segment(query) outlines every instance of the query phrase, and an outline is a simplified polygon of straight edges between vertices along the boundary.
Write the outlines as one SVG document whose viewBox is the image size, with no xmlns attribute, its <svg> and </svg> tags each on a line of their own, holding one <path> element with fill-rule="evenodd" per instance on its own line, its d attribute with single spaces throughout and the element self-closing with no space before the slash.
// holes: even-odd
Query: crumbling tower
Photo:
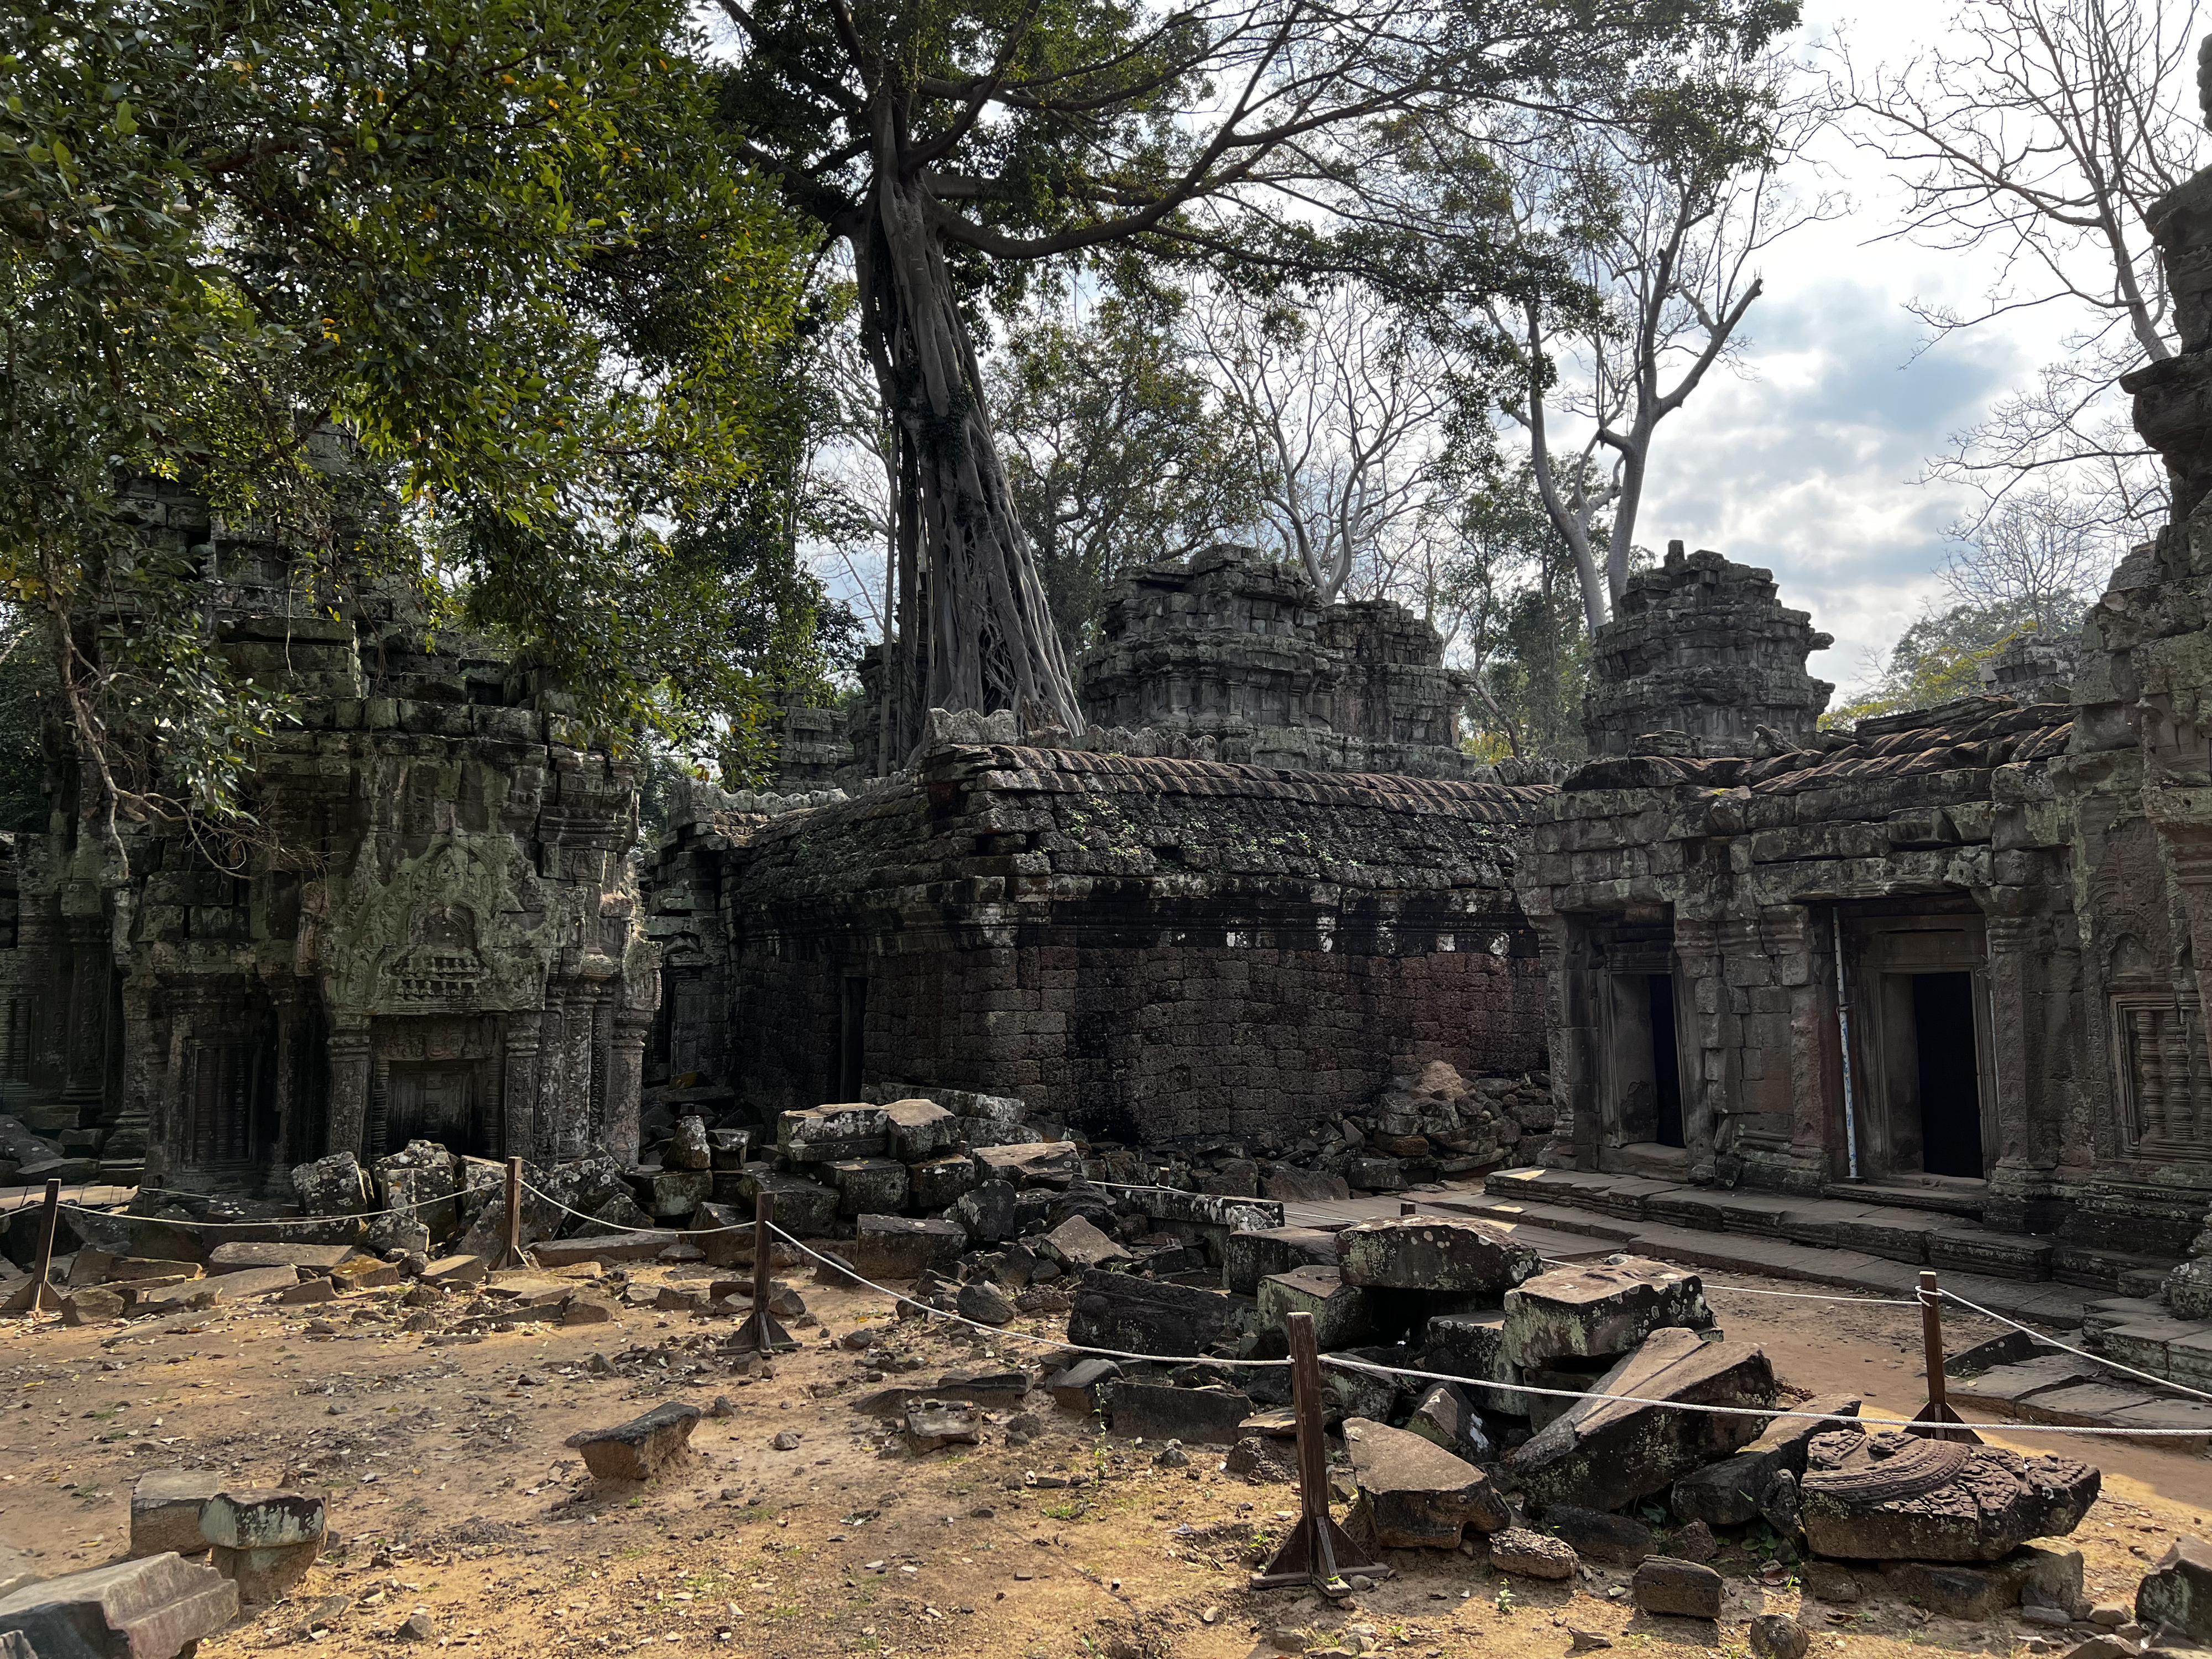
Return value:
<svg viewBox="0 0 2212 1659">
<path fill-rule="evenodd" d="M 1812 629 L 1808 613 L 1781 606 L 1771 571 L 1729 562 L 1714 551 L 1686 554 L 1680 541 L 1671 543 L 1662 568 L 1631 575 L 1613 620 L 1597 631 L 1583 723 L 1593 757 L 1626 756 L 1644 735 L 1679 732 L 1683 739 L 1663 746 L 1699 757 L 1753 754 L 1757 728 L 1763 726 L 1790 743 L 1809 738 L 1834 687 L 1805 672 L 1808 654 L 1832 645 L 1832 636 Z"/>
</svg>

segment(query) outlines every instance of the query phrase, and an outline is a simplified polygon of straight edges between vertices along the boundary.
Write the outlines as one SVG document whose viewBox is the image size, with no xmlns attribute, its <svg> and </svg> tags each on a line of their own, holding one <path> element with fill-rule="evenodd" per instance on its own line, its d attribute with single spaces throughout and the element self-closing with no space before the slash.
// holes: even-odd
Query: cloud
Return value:
<svg viewBox="0 0 2212 1659">
<path fill-rule="evenodd" d="M 1863 678 L 1921 608 L 1941 591 L 1935 574 L 1946 555 L 1943 531 L 1964 505 L 1960 491 L 1919 481 L 1927 459 L 2025 371 L 2014 343 L 2000 336 L 1952 341 L 1939 353 L 1917 353 L 1918 326 L 1889 286 L 1828 273 L 1796 283 L 1778 272 L 1748 319 L 1752 334 L 1734 373 L 1715 372 L 1658 433 L 1637 538 L 1654 548 L 1675 538 L 1774 570 L 1784 603 L 1812 611 L 1815 625 L 1837 636 L 1833 652 L 1814 659 L 1814 672 L 1846 686 Z"/>
</svg>

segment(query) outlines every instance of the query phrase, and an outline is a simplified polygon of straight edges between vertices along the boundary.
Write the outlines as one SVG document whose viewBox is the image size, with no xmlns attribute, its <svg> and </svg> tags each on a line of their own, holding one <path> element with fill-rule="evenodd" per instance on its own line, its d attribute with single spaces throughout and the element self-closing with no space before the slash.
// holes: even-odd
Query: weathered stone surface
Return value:
<svg viewBox="0 0 2212 1659">
<path fill-rule="evenodd" d="M 1086 1415 L 1100 1407 L 1102 1389 L 1122 1376 L 1121 1367 L 1112 1359 L 1096 1356 L 1082 1358 L 1053 1375 L 1044 1385 L 1058 1407 Z"/>
<path fill-rule="evenodd" d="M 954 1152 L 923 1159 L 908 1166 L 910 1202 L 917 1208 L 932 1212 L 948 1209 L 978 1184 L 973 1158 L 964 1152 Z"/>
<path fill-rule="evenodd" d="M 588 1235 L 568 1239 L 544 1241 L 532 1247 L 530 1254 L 542 1268 L 553 1269 L 594 1261 L 606 1264 L 655 1259 L 660 1252 L 681 1242 L 684 1235 L 672 1228 L 647 1232 Z M 472 1257 L 446 1260 L 478 1260 Z"/>
<path fill-rule="evenodd" d="M 1572 1547 L 1556 1537 L 1522 1527 L 1510 1527 L 1492 1535 L 1489 1540 L 1491 1565 L 1510 1575 L 1548 1580 L 1571 1580 L 1580 1563 Z"/>
<path fill-rule="evenodd" d="M 961 1140 L 961 1121 L 954 1113 L 927 1099 L 912 1098 L 890 1102 L 884 1109 L 887 1128 L 888 1156 L 911 1164 L 953 1150 Z"/>
<path fill-rule="evenodd" d="M 640 1170 L 628 1172 L 638 1206 L 659 1222 L 681 1221 L 691 1216 L 699 1204 L 711 1199 L 714 1189 L 714 1177 L 711 1170 L 664 1169 Z"/>
<path fill-rule="evenodd" d="M 2050 1455 L 2028 1456 L 1996 1448 L 1922 1438 L 1893 1430 L 1866 1435 L 1845 1430 L 1814 1437 L 1800 1492 L 1803 1524 L 1810 1547 L 1818 1554 L 1847 1559 L 1997 1560 L 2029 1539 L 2071 1533 L 2098 1494 L 2099 1471 L 2075 1460 Z"/>
<path fill-rule="evenodd" d="M 130 1507 L 130 1557 L 137 1558 L 172 1552 L 189 1556 L 209 1549 L 210 1542 L 201 1529 L 200 1508 L 222 1488 L 223 1478 L 216 1471 L 173 1468 L 150 1471 L 134 1484 Z"/>
<path fill-rule="evenodd" d="M 75 1327 L 119 1319 L 125 1311 L 125 1299 L 121 1292 L 101 1286 L 86 1285 L 69 1292 L 62 1300 L 62 1312 L 64 1326 Z"/>
<path fill-rule="evenodd" d="M 889 1146 L 889 1119 L 883 1107 L 856 1102 L 783 1112 L 777 1121 L 777 1148 L 793 1161 L 811 1163 L 884 1156 Z"/>
<path fill-rule="evenodd" d="M 1835 1425 L 1818 1420 L 1820 1416 L 1857 1416 L 1861 1402 L 1856 1395 L 1839 1395 L 1810 1401 L 1802 1407 L 1808 1416 L 1773 1419 L 1761 1435 L 1742 1451 L 1681 1477 L 1670 1495 L 1671 1508 L 1683 1520 L 1701 1520 L 1714 1527 L 1747 1524 L 1775 1501 L 1778 1474 L 1801 1475 L 1805 1469 L 1808 1447 L 1816 1435 L 1832 1431 Z"/>
<path fill-rule="evenodd" d="M 973 1157 L 981 1182 L 1004 1181 L 1018 1188 L 1044 1187 L 1064 1190 L 1080 1176 L 1079 1152 L 1072 1141 L 1058 1141 L 1018 1143 L 974 1148 Z"/>
<path fill-rule="evenodd" d="M 1194 1389 L 1122 1379 L 1106 1384 L 1100 1399 L 1115 1435 L 1141 1437 L 1149 1442 L 1175 1439 L 1187 1444 L 1230 1446 L 1237 1439 L 1241 1424 L 1252 1410 L 1250 1397 L 1240 1391 L 1216 1385 Z"/>
<path fill-rule="evenodd" d="M 1486 1409 L 1521 1418 L 1529 1415 L 1529 1396 L 1507 1386 L 1520 1380 L 1517 1369 L 1505 1354 L 1504 1313 L 1496 1310 L 1467 1314 L 1431 1316 L 1423 1330 L 1424 1354 L 1421 1369 L 1463 1376 L 1473 1389 L 1476 1401 Z"/>
<path fill-rule="evenodd" d="M 749 1166 L 738 1179 L 741 1208 L 749 1213 L 763 1192 L 773 1196 L 775 1224 L 794 1237 L 811 1238 L 828 1235 L 836 1225 L 839 1195 L 835 1188 L 800 1176 L 779 1173 L 763 1165 Z"/>
<path fill-rule="evenodd" d="M 713 1149 L 703 1119 L 693 1115 L 678 1117 L 670 1138 L 661 1149 L 660 1162 L 664 1170 L 690 1171 L 709 1170 L 714 1167 Z"/>
<path fill-rule="evenodd" d="M 1072 1273 L 1129 1262 L 1134 1259 L 1131 1251 L 1081 1216 L 1072 1216 L 1042 1237 L 1042 1249 Z"/>
<path fill-rule="evenodd" d="M 564 1443 L 580 1452 L 588 1472 L 596 1479 L 610 1480 L 646 1480 L 688 1454 L 690 1436 L 702 1413 L 698 1407 L 670 1401 L 624 1424 L 601 1430 L 582 1431 L 569 1437 Z"/>
<path fill-rule="evenodd" d="M 368 1177 L 352 1152 L 341 1152 L 293 1168 L 290 1180 L 305 1212 L 311 1216 L 335 1216 L 357 1213 L 374 1206 Z"/>
<path fill-rule="evenodd" d="M 1343 1283 L 1335 1267 L 1311 1266 L 1268 1276 L 1261 1280 L 1257 1299 L 1260 1319 L 1267 1325 L 1285 1328 L 1289 1316 L 1301 1312 L 1313 1316 L 1316 1344 L 1324 1350 L 1345 1348 L 1367 1340 L 1376 1334 L 1376 1314 L 1370 1291 Z"/>
<path fill-rule="evenodd" d="M 353 1246 L 267 1242 L 234 1241 L 218 1244 L 208 1253 L 207 1267 L 214 1273 L 252 1267 L 289 1267 L 327 1273 L 340 1267 L 360 1254 Z"/>
<path fill-rule="evenodd" d="M 1748 1643 L 1756 1659 L 1804 1659 L 1811 1640 L 1806 1630 L 1794 1619 L 1784 1613 L 1762 1613 L 1753 1617 L 1747 1630 Z"/>
<path fill-rule="evenodd" d="M 1453 1383 L 1430 1384 L 1419 1395 L 1403 1427 L 1449 1451 L 1477 1462 L 1487 1461 L 1494 1452 L 1467 1391 Z"/>
<path fill-rule="evenodd" d="M 1261 1184 L 1261 1195 L 1272 1200 L 1296 1201 L 1331 1201 L 1346 1199 L 1350 1194 L 1349 1184 L 1342 1176 L 1284 1166 L 1263 1174 Z"/>
<path fill-rule="evenodd" d="M 34 1583 L 0 1599 L 0 1633 L 20 1632 L 40 1659 L 170 1659 L 228 1625 L 239 1611 L 239 1587 L 211 1569 L 163 1553 Z"/>
<path fill-rule="evenodd" d="M 1892 1561 L 1882 1564 L 1883 1581 L 1890 1593 L 1941 1616 L 1965 1620 L 1984 1620 L 2013 1607 L 2040 1607 L 2069 1616 L 2085 1607 L 2083 1559 L 2080 1551 L 2058 1552 L 2027 1545 L 1994 1563 Z"/>
<path fill-rule="evenodd" d="M 2179 1628 L 2196 1644 L 2212 1647 L 2212 1545 L 2199 1537 L 2179 1536 L 2139 1585 L 2134 1604 L 2136 1620 L 2154 1631 L 2161 1620 Z"/>
<path fill-rule="evenodd" d="M 1717 1620 L 1721 1612 L 1724 1583 L 1721 1575 L 1710 1566 L 1668 1557 L 1655 1556 L 1639 1564 L 1632 1577 L 1631 1594 L 1635 1606 L 1641 1611 L 1662 1615 Z"/>
<path fill-rule="evenodd" d="M 1312 1265 L 1335 1267 L 1337 1234 L 1314 1228 L 1283 1227 L 1229 1232 L 1221 1241 L 1224 1287 L 1237 1294 L 1256 1295 L 1261 1280 L 1269 1275 Z"/>
<path fill-rule="evenodd" d="M 319 1553 L 325 1531 L 325 1503 L 321 1498 L 290 1489 L 225 1488 L 207 1500 L 199 1515 L 199 1528 L 211 1546 L 211 1565 L 237 1583 L 240 1603 L 261 1606 L 281 1599 L 302 1580 Z"/>
<path fill-rule="evenodd" d="M 980 1243 L 996 1243 L 1014 1236 L 1018 1229 L 1017 1190 L 1012 1183 L 1000 1179 L 975 1183 L 951 1206 L 950 1216 L 970 1238 Z"/>
<path fill-rule="evenodd" d="M 949 1445 L 972 1445 L 981 1443 L 981 1413 L 973 1403 L 933 1400 L 911 1401 L 904 1414 L 908 1448 L 919 1455 L 939 1449 Z"/>
<path fill-rule="evenodd" d="M 1528 1279 L 1504 1293 L 1504 1351 L 1510 1361 L 1526 1369 L 1563 1357 L 1592 1358 L 1628 1352 L 1655 1331 L 1665 1328 L 1705 1329 L 1714 1325 L 1697 1274 L 1649 1259 L 1619 1255 L 1600 1263 L 1556 1269 Z"/>
<path fill-rule="evenodd" d="M 1577 1403 L 1516 1449 L 1509 1461 L 1529 1499 L 1536 1504 L 1570 1503 L 1596 1510 L 1613 1510 L 1667 1487 L 1686 1473 L 1757 1437 L 1765 1419 L 1727 1413 L 1687 1412 L 1596 1398 Z M 1771 1368 L 1762 1350 L 1704 1341 L 1690 1330 L 1662 1329 L 1600 1378 L 1591 1393 L 1712 1406 L 1771 1408 L 1777 1392 Z"/>
<path fill-rule="evenodd" d="M 1200 1354 L 1242 1328 L 1247 1305 L 1222 1293 L 1096 1270 L 1085 1273 L 1075 1287 L 1067 1330 L 1068 1342 L 1075 1346 L 1164 1356 Z"/>
<path fill-rule="evenodd" d="M 889 1158 L 869 1158 L 836 1160 L 823 1166 L 826 1177 L 839 1190 L 839 1214 L 851 1218 L 864 1214 L 899 1214 L 908 1205 L 911 1181 L 906 1164 Z"/>
<path fill-rule="evenodd" d="M 1540 1253 L 1498 1227 L 1474 1219 L 1413 1217 L 1361 1222 L 1345 1229 L 1338 1237 L 1338 1256 L 1344 1283 L 1355 1285 L 1420 1291 L 1471 1292 L 1493 1297 L 1543 1271 Z"/>
<path fill-rule="evenodd" d="M 855 1236 L 843 1251 L 855 1269 L 865 1277 L 880 1283 L 886 1279 L 913 1280 L 927 1270 L 951 1268 L 966 1248 L 966 1234 L 954 1223 L 883 1214 L 863 1214 L 857 1220 Z"/>
<path fill-rule="evenodd" d="M 1368 1505 L 1378 1540 L 1386 1547 L 1456 1547 L 1468 1525 L 1482 1533 L 1499 1533 L 1513 1518 L 1506 1503 L 1481 1470 L 1418 1435 L 1364 1419 L 1346 1419 L 1341 1428 L 1358 1491 Z"/>
<path fill-rule="evenodd" d="M 957 1298 L 955 1310 L 961 1316 L 992 1326 L 1005 1326 L 1016 1316 L 1017 1310 L 1013 1301 L 1000 1288 L 986 1279 L 963 1283 Z"/>
<path fill-rule="evenodd" d="M 468 1255 L 455 1255 L 436 1258 L 427 1262 L 418 1277 L 424 1283 L 443 1286 L 457 1286 L 482 1282 L 489 1265 L 483 1257 Z M 552 1263 L 541 1263 L 549 1267 Z"/>
<path fill-rule="evenodd" d="M 1542 1528 L 1569 1544 L 1583 1559 L 1630 1567 L 1661 1553 L 1656 1538 L 1647 1526 L 1628 1516 L 1598 1511 L 1571 1504 L 1553 1504 L 1546 1508 L 1540 1518 Z"/>
</svg>

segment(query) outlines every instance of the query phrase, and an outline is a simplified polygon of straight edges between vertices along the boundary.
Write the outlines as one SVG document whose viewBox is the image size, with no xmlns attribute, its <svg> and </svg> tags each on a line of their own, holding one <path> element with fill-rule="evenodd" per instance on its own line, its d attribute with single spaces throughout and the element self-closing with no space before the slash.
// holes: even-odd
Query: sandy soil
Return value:
<svg viewBox="0 0 2212 1659">
<path fill-rule="evenodd" d="M 7 1328 L 0 1404 L 0 1540 L 32 1551 L 50 1574 L 101 1563 L 123 1553 L 131 1481 L 152 1467 L 210 1465 L 252 1483 L 297 1482 L 326 1491 L 337 1541 L 294 1596 L 203 1645 L 203 1659 L 304 1644 L 341 1654 L 390 1647 L 410 1613 L 427 1613 L 441 1645 L 526 1659 L 651 1648 L 728 1655 L 1236 1656 L 1269 1651 L 1274 1632 L 1301 1630 L 1318 1646 L 1430 1656 L 1565 1655 L 1570 1626 L 1611 1637 L 1621 1650 L 1746 1648 L 1752 1613 L 1802 1609 L 1795 1583 L 1730 1547 L 1729 1613 L 1718 1627 L 1638 1614 L 1625 1605 L 1626 1571 L 1596 1566 L 1573 1589 L 1510 1579 L 1462 1555 L 1394 1551 L 1395 1576 L 1346 1606 L 1245 1588 L 1249 1560 L 1294 1516 L 1294 1489 L 1229 1478 L 1209 1455 L 1182 1470 L 1044 1405 L 1042 1437 L 1016 1449 L 995 1423 L 980 1448 L 914 1457 L 852 1403 L 877 1387 L 866 1357 L 830 1340 L 872 1322 L 922 1375 L 1036 1354 L 1019 1341 L 892 1323 L 884 1297 L 807 1286 L 817 1326 L 764 1377 L 736 1373 L 711 1352 L 730 1324 L 627 1310 L 616 1325 L 530 1328 L 441 1346 L 400 1331 L 399 1291 L 365 1292 L 331 1304 L 212 1318 L 202 1329 L 153 1335 L 126 1327 Z M 1732 1340 L 1763 1342 L 1787 1382 L 1809 1392 L 1849 1388 L 1905 1414 L 1922 1401 L 1916 1311 L 1730 1294 L 1783 1285 L 1723 1274 L 1708 1280 Z M 2124 1601 L 2175 1531 L 2212 1528 L 2212 1466 L 2201 1457 L 2079 1440 L 2064 1443 L 2104 1467 L 2106 1496 L 2080 1533 L 2094 1601 Z M 701 1422 L 690 1463 L 645 1489 L 594 1490 L 564 1438 L 677 1398 L 710 1407 L 722 1395 L 732 1414 Z M 1817 1659 L 1938 1647 L 2003 1653 L 2020 1635 L 2008 1620 L 1971 1626 L 1872 1598 L 1848 1609 L 1802 1601 Z M 1998 1443 L 2048 1449 L 2057 1437 L 1996 1431 Z M 1017 1327 L 1056 1337 L 1055 1321 Z"/>
</svg>

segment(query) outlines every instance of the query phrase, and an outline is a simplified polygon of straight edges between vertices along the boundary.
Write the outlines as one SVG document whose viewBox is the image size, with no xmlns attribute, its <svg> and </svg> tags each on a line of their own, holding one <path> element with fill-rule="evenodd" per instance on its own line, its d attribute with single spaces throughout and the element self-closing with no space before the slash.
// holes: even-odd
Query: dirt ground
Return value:
<svg viewBox="0 0 2212 1659">
<path fill-rule="evenodd" d="M 2027 1627 L 1954 1622 L 1875 1598 L 1844 1609 L 1802 1599 L 1792 1578 L 1729 1548 L 1728 1615 L 1716 1626 L 1638 1614 L 1626 1605 L 1626 1570 L 1594 1566 L 1574 1588 L 1509 1578 L 1462 1554 L 1391 1552 L 1395 1576 L 1339 1607 L 1297 1592 L 1248 1590 L 1249 1560 L 1294 1517 L 1295 1490 L 1228 1477 L 1206 1454 L 1182 1470 L 1031 1397 L 1046 1428 L 1030 1445 L 1008 1447 L 1000 1410 L 981 1447 L 915 1457 L 852 1403 L 883 1384 L 867 1357 L 831 1340 L 873 1324 L 917 1377 L 1041 1354 L 1020 1340 L 893 1322 L 884 1297 L 803 1285 L 815 1323 L 767 1377 L 740 1375 L 712 1353 L 732 1324 L 629 1310 L 612 1325 L 526 1328 L 461 1343 L 400 1332 L 399 1291 L 367 1291 L 329 1304 L 213 1316 L 198 1329 L 0 1325 L 0 1537 L 57 1575 L 123 1554 L 132 1480 L 155 1467 L 213 1467 L 255 1485 L 294 1482 L 326 1492 L 336 1541 L 294 1596 L 204 1644 L 202 1659 L 307 1644 L 336 1654 L 390 1648 L 412 1613 L 428 1615 L 437 1644 L 524 1659 L 653 1648 L 738 1656 L 984 1654 L 1053 1658 L 1268 1654 L 1277 1632 L 1303 1632 L 1312 1647 L 1428 1656 L 1563 1656 L 1571 1626 L 1610 1637 L 1620 1650 L 1747 1650 L 1745 1622 L 1759 1611 L 1797 1612 L 1814 1635 L 1814 1657 L 1901 1654 L 1910 1646 L 2007 1652 Z M 1735 1294 L 1783 1285 L 1723 1274 L 1707 1280 L 1731 1340 L 1765 1344 L 1786 1382 L 1804 1391 L 1859 1390 L 1870 1409 L 1909 1413 L 1923 1399 L 1916 1310 Z M 2000 1431 L 1989 1438 L 2027 1450 L 2063 1446 L 2103 1467 L 2105 1496 L 2072 1542 L 2085 1552 L 2093 1601 L 2124 1601 L 2176 1531 L 2212 1528 L 2212 1465 L 2201 1456 Z M 732 1414 L 701 1421 L 690 1463 L 645 1489 L 594 1490 L 564 1439 L 676 1398 L 710 1407 L 724 1395 Z M 650 1283 L 684 1269 L 647 1268 L 630 1276 Z M 1015 1326 L 1056 1338 L 1056 1320 Z"/>
</svg>

